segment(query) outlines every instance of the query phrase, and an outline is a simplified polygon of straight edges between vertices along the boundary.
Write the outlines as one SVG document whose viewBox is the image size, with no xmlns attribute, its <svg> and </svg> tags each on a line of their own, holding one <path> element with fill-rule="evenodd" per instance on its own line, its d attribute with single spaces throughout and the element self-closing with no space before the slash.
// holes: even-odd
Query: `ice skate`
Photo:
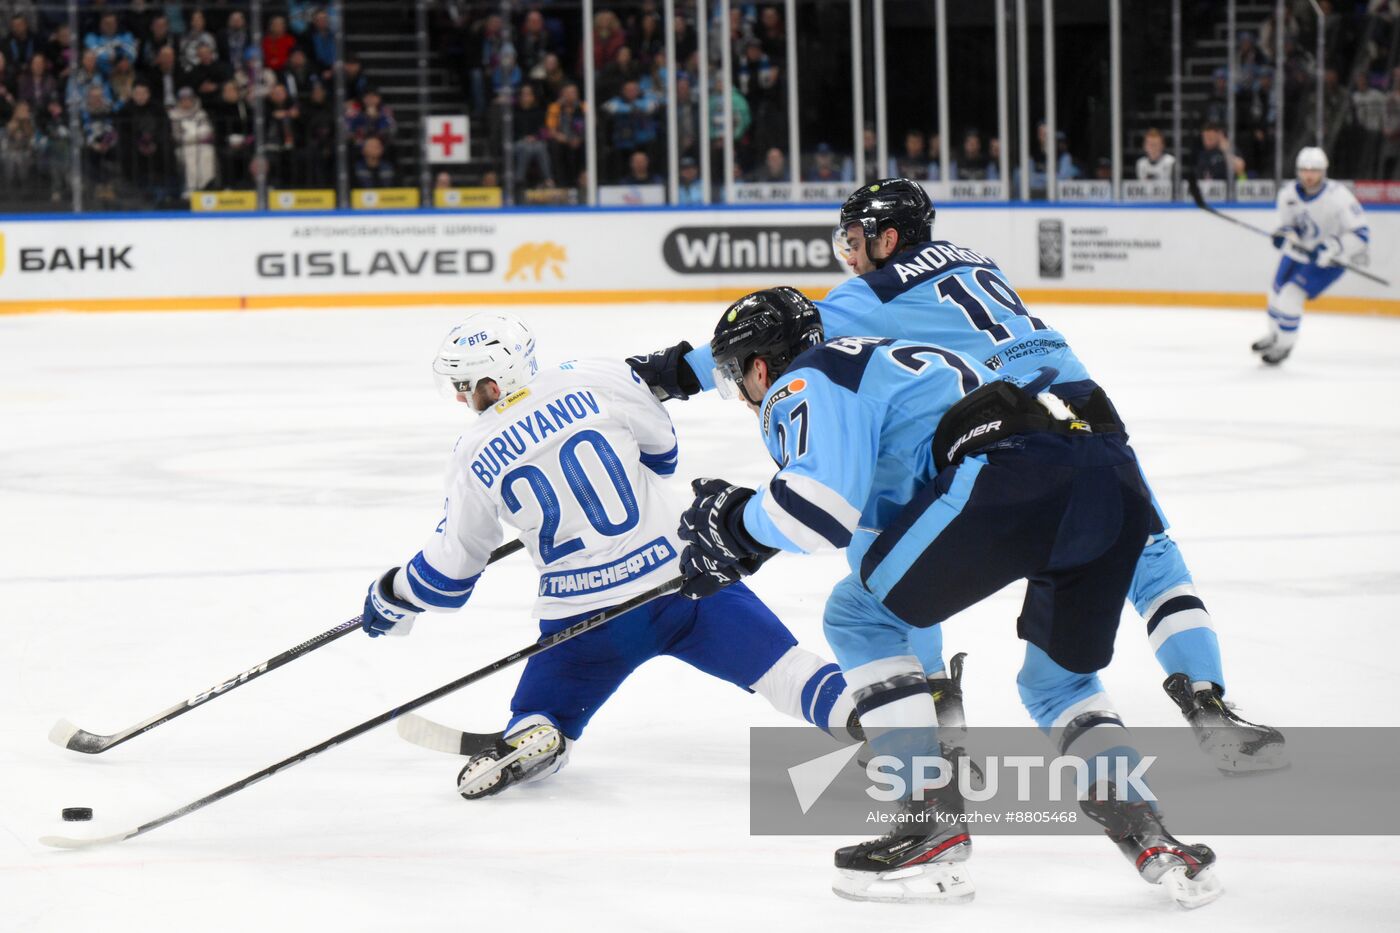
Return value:
<svg viewBox="0 0 1400 933">
<path fill-rule="evenodd" d="M 850 900 L 907 903 L 963 903 L 973 900 L 975 890 L 965 864 L 971 853 L 971 840 L 961 819 L 964 805 L 960 794 L 946 789 L 925 801 L 908 801 L 900 815 L 906 818 L 904 824 L 880 838 L 838 849 L 835 854 L 836 875 L 831 888 L 839 896 Z"/>
<path fill-rule="evenodd" d="M 1178 706 L 1195 733 L 1200 747 L 1222 773 L 1231 774 L 1276 770 L 1288 766 L 1288 759 L 1284 736 L 1276 729 L 1246 721 L 1239 716 L 1223 700 L 1219 689 L 1213 685 L 1208 689 L 1193 691 L 1186 674 L 1176 673 L 1167 678 L 1163 685 L 1166 692 Z"/>
<path fill-rule="evenodd" d="M 458 776 L 458 791 L 464 799 L 472 800 L 496 794 L 513 785 L 546 776 L 562 766 L 567 740 L 552 724 L 540 717 L 533 717 L 517 725 L 512 734 L 497 739 L 495 747 L 473 755 Z"/>
<path fill-rule="evenodd" d="M 1297 338 L 1297 330 L 1283 331 L 1272 327 L 1269 335 L 1256 342 L 1253 347 L 1260 355 L 1261 360 L 1267 365 L 1277 365 L 1281 363 L 1289 356 Z"/>
<path fill-rule="evenodd" d="M 1088 817 L 1106 828 L 1105 833 L 1134 865 L 1145 882 L 1163 886 L 1180 907 L 1192 909 L 1206 905 L 1223 894 L 1223 887 L 1214 871 L 1216 856 L 1208 846 L 1181 843 L 1167 832 L 1158 813 L 1146 802 L 1130 803 L 1114 799 L 1111 786 L 1107 801 L 1092 799 L 1081 802 L 1081 807 Z"/>
<path fill-rule="evenodd" d="M 929 686 L 934 699 L 938 722 L 940 729 L 955 729 L 965 733 L 967 729 L 963 705 L 963 694 L 961 683 L 966 653 L 961 651 L 948 661 L 946 676 L 929 677 Z"/>
</svg>

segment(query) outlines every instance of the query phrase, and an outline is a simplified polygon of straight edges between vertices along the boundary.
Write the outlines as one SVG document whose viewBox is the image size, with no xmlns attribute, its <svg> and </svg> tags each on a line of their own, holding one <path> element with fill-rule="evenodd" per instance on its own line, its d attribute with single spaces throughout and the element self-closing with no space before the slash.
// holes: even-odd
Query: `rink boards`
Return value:
<svg viewBox="0 0 1400 933">
<path fill-rule="evenodd" d="M 819 297 L 845 277 L 829 246 L 835 208 L 591 209 L 228 216 L 134 215 L 102 219 L 53 216 L 0 218 L 0 311 L 210 310 L 444 304 L 585 304 L 728 300 L 769 284 L 793 284 Z M 1258 308 L 1278 262 L 1269 240 L 1185 205 L 1136 206 L 1041 204 L 1020 206 L 960 204 L 939 208 L 935 234 L 993 258 L 1028 302 Z M 1400 292 L 1348 275 L 1312 306 L 1319 310 L 1400 315 Z M 1370 270 L 1388 278 L 1400 265 L 1400 210 L 1371 208 Z M 1273 227 L 1273 208 L 1240 206 L 1230 213 L 1258 227 Z"/>
</svg>

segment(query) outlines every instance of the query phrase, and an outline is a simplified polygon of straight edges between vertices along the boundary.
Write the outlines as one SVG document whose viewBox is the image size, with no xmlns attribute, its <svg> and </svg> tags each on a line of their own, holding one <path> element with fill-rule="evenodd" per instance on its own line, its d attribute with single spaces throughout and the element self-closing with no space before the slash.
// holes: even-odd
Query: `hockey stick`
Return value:
<svg viewBox="0 0 1400 933">
<path fill-rule="evenodd" d="M 398 718 L 396 726 L 399 736 L 405 740 L 421 747 L 451 755 L 470 757 L 481 751 L 492 748 L 503 733 L 472 733 L 441 724 L 413 713 Z"/>
<path fill-rule="evenodd" d="M 1230 216 L 1215 208 L 1206 201 L 1195 176 L 1188 174 L 1186 178 L 1189 191 L 1197 207 L 1202 209 L 1213 215 L 1258 234 L 1273 239 L 1273 233 L 1262 228 Z M 1354 265 L 1339 261 L 1334 261 L 1334 265 L 1352 272 L 1362 277 L 1387 287 L 1391 285 L 1389 281 Z"/>
<path fill-rule="evenodd" d="M 619 605 L 589 617 L 466 675 L 342 732 L 186 805 L 127 831 L 101 837 L 83 839 L 58 836 L 44 836 L 39 840 L 42 844 L 56 848 L 75 849 L 116 842 L 141 835 L 229 796 L 253 784 L 305 761 L 331 748 L 344 743 L 393 719 L 459 690 L 498 671 L 594 629 L 652 600 L 679 590 L 683 582 L 682 578 L 676 577 Z"/>
<path fill-rule="evenodd" d="M 186 700 L 141 722 L 110 735 L 98 735 L 80 728 L 66 719 L 61 719 L 51 728 L 49 739 L 56 744 L 71 750 L 87 754 L 98 754 L 175 718 L 262 675 L 324 646 L 361 626 L 362 616 L 357 616 L 269 659 L 253 668 L 197 694 Z M 524 543 L 517 539 L 503 545 L 492 552 L 488 560 L 488 565 L 521 549 Z"/>
</svg>

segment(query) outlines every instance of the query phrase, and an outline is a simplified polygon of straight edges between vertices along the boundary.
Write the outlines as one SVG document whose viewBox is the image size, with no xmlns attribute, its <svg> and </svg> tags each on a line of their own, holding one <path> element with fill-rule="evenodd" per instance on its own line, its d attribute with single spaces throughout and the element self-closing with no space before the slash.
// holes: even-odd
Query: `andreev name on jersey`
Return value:
<svg viewBox="0 0 1400 933">
<path fill-rule="evenodd" d="M 543 442 L 547 436 L 567 426 L 601 413 L 601 408 L 591 391 L 579 390 L 565 395 L 548 403 L 515 422 L 484 443 L 470 467 L 474 474 L 489 490 L 506 466 L 525 455 L 530 448 Z"/>
<path fill-rule="evenodd" d="M 981 265 L 994 268 L 995 264 L 985 257 L 969 249 L 944 242 L 936 242 L 916 252 L 914 260 L 894 263 L 894 269 L 902 284 L 919 275 L 938 271 L 950 263 Z"/>
<path fill-rule="evenodd" d="M 567 596 L 588 594 L 620 585 L 637 576 L 649 573 L 677 556 L 677 550 L 663 537 L 658 537 L 639 548 L 608 564 L 574 570 L 542 574 L 540 578 L 539 596 Z"/>
</svg>

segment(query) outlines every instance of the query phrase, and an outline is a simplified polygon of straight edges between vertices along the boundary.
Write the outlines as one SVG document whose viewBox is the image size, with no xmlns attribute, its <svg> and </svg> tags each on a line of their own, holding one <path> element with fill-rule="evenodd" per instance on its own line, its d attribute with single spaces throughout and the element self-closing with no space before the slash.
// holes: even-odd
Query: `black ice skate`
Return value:
<svg viewBox="0 0 1400 933">
<path fill-rule="evenodd" d="M 458 775 L 458 792 L 465 799 L 472 800 L 497 794 L 514 784 L 545 776 L 557 768 L 568 741 L 554 726 L 546 722 L 536 722 L 518 729 L 509 736 L 498 738 L 494 747 L 473 755 Z"/>
<path fill-rule="evenodd" d="M 1237 715 L 1223 700 L 1219 689 L 1212 685 L 1210 689 L 1193 692 L 1187 674 L 1177 673 L 1167 678 L 1163 685 L 1166 692 L 1178 706 L 1195 733 L 1201 748 L 1222 773 L 1231 774 L 1273 770 L 1286 767 L 1288 763 L 1284 737 L 1278 730 L 1246 721 Z"/>
<path fill-rule="evenodd" d="M 838 849 L 835 854 L 836 876 L 831 887 L 842 898 L 861 901 L 922 903 L 962 903 L 971 901 L 976 893 L 965 864 L 971 854 L 971 839 L 961 819 L 963 812 L 962 796 L 954 789 L 945 789 L 923 801 L 907 801 L 899 815 L 906 818 L 901 827 L 877 839 Z"/>
<path fill-rule="evenodd" d="M 1262 352 L 1261 358 L 1264 363 L 1275 366 L 1280 364 L 1290 355 L 1292 346 L 1274 346 Z"/>
<path fill-rule="evenodd" d="M 1278 336 L 1276 331 L 1271 330 L 1269 333 L 1254 342 L 1251 346 L 1251 350 L 1257 353 L 1261 353 L 1275 346 L 1278 341 Z"/>
<path fill-rule="evenodd" d="M 961 651 L 950 659 L 947 666 L 947 677 L 929 678 L 928 682 L 935 704 L 939 729 L 955 729 L 965 732 L 967 727 L 964 713 L 961 681 L 966 653 Z"/>
<path fill-rule="evenodd" d="M 1081 802 L 1081 807 L 1088 817 L 1106 828 L 1105 833 L 1134 865 L 1145 882 L 1162 885 L 1182 908 L 1193 909 L 1212 902 L 1223 893 L 1223 887 L 1213 870 L 1216 858 L 1209 846 L 1184 844 L 1168 833 L 1158 813 L 1146 802 L 1129 803 L 1115 799 L 1111 785 L 1107 801 L 1092 799 Z"/>
</svg>

